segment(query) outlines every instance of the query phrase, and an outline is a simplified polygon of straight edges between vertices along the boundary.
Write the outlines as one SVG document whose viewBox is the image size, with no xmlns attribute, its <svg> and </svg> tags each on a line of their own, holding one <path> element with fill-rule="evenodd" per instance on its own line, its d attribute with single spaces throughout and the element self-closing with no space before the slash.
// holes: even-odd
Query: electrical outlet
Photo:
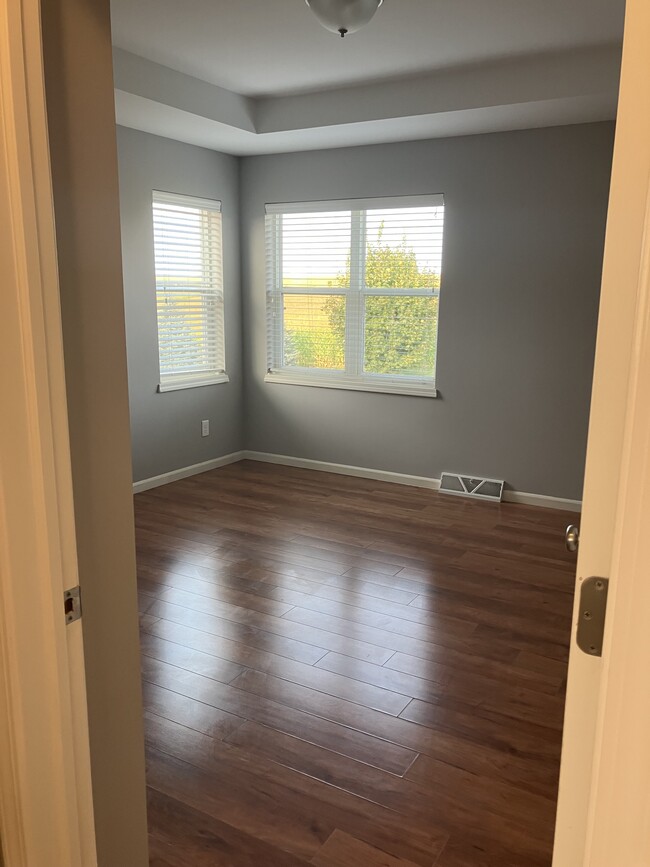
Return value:
<svg viewBox="0 0 650 867">
<path fill-rule="evenodd" d="M 205 419 L 207 420 L 202 420 L 201 425 L 201 436 L 204 437 L 208 436 L 210 432 L 210 424 L 209 420 Z"/>
</svg>

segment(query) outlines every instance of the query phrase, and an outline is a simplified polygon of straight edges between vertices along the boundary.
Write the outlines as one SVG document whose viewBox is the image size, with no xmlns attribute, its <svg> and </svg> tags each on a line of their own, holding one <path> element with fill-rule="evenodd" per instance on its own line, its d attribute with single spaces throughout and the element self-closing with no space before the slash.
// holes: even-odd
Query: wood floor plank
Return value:
<svg viewBox="0 0 650 867">
<path fill-rule="evenodd" d="M 295 538 L 289 541 L 270 540 L 244 531 L 222 529 L 215 535 L 219 545 L 222 540 L 227 540 L 248 550 L 256 550 L 271 556 L 280 554 L 285 562 L 296 562 L 336 574 L 341 574 L 351 568 L 365 568 L 393 576 L 401 569 L 400 565 L 389 563 L 382 559 L 373 559 L 366 553 L 366 549 L 351 550 L 344 551 L 339 548 L 324 548 L 307 544 L 299 541 Z M 299 560 L 292 560 L 297 555 Z M 340 567 L 345 567 L 342 572 Z"/>
<path fill-rule="evenodd" d="M 427 659 L 439 657 L 440 651 L 439 646 L 449 646 L 457 648 L 478 647 L 478 643 L 474 644 L 471 633 L 465 636 L 450 634 L 443 629 L 419 629 L 416 625 L 412 628 L 399 626 L 400 632 L 395 632 L 391 629 L 384 629 L 377 625 L 370 625 L 345 618 L 338 617 L 323 612 L 296 607 L 282 616 L 284 621 L 302 625 L 314 630 L 322 630 L 346 637 L 357 636 L 365 642 L 396 651 Z M 514 654 L 509 646 L 507 652 L 510 657 Z M 490 653 L 492 648 L 488 647 L 485 652 Z M 151 606 L 149 612 L 153 613 Z"/>
<path fill-rule="evenodd" d="M 251 611 L 244 615 L 235 615 L 237 620 L 227 619 L 190 608 L 157 600 L 154 596 L 145 600 L 146 609 L 143 613 L 186 625 L 257 647 L 253 642 L 256 637 L 260 643 L 266 643 L 274 653 L 274 646 L 283 644 L 289 649 L 299 646 L 298 652 L 302 651 L 302 646 L 309 645 L 320 649 L 319 659 L 329 649 L 347 655 L 382 664 L 392 655 L 392 648 L 360 640 L 352 635 L 341 635 L 335 632 L 276 617 L 267 616 Z"/>
<path fill-rule="evenodd" d="M 163 583 L 170 583 L 179 577 L 184 577 L 236 591 L 264 595 L 263 589 L 284 588 L 302 593 L 311 593 L 322 585 L 309 578 L 283 575 L 277 572 L 273 573 L 250 564 L 242 563 L 221 563 L 217 568 L 201 566 L 180 561 L 172 563 L 161 561 L 155 557 L 140 558 L 138 564 L 138 577 Z M 276 598 L 268 592 L 267 598 Z M 325 575 L 323 580 L 329 580 L 329 576 Z"/>
<path fill-rule="evenodd" d="M 414 698 L 398 719 L 370 708 L 359 708 L 356 704 L 329 696 L 257 671 L 247 670 L 231 683 L 234 688 L 266 698 L 273 698 L 292 708 L 309 711 L 330 720 L 391 740 L 395 743 L 427 753 L 431 747 L 434 732 L 462 733 L 464 737 L 479 744 L 487 744 L 505 752 L 513 752 L 540 760 L 557 753 L 559 739 L 555 732 L 544 727 L 520 722 L 515 727 L 509 718 L 497 714 L 479 715 L 470 706 L 451 707 L 426 703 Z M 432 739 L 426 737 L 426 729 L 432 729 Z"/>
<path fill-rule="evenodd" d="M 149 633 L 142 633 L 141 638 L 141 651 L 143 659 L 150 658 L 162 661 L 170 664 L 196 673 L 222 683 L 228 684 L 246 671 L 245 667 L 234 662 L 175 643 L 163 640 Z"/>
<path fill-rule="evenodd" d="M 282 619 L 347 636 L 354 636 L 390 649 L 426 659 L 440 657 L 440 646 L 484 655 L 490 658 L 515 658 L 515 651 L 535 649 L 550 658 L 564 660 L 568 659 L 568 644 L 559 644 L 552 640 L 545 640 L 536 636 L 529 636 L 505 626 L 500 628 L 481 624 L 466 624 L 466 633 L 462 634 L 462 629 L 450 631 L 444 621 L 436 628 L 406 625 L 397 618 L 380 618 L 372 614 L 359 621 L 345 617 L 338 617 L 326 612 L 296 606 L 284 615 Z"/>
<path fill-rule="evenodd" d="M 397 858 L 347 834 L 337 829 L 331 835 L 312 859 L 310 863 L 317 867 L 416 867 L 412 862 Z"/>
<path fill-rule="evenodd" d="M 422 756 L 418 757 L 403 779 L 374 768 L 368 767 L 286 735 L 247 721 L 228 737 L 226 742 L 239 746 L 262 759 L 278 763 L 408 816 L 418 815 L 424 823 L 434 821 L 436 816 L 452 826 L 462 828 L 469 820 L 478 826 L 491 829 L 494 834 L 508 835 L 510 842 L 514 833 L 526 847 L 526 837 L 538 839 L 548 833 L 547 827 L 527 829 L 527 821 L 533 814 L 552 819 L 554 808 L 553 799 L 522 791 L 499 781 L 473 775 L 445 763 Z M 467 786 L 467 793 L 461 800 L 457 794 L 463 781 Z"/>
<path fill-rule="evenodd" d="M 277 616 L 281 616 L 291 609 L 294 605 L 264 597 L 256 593 L 250 593 L 240 590 L 234 590 L 172 573 L 164 573 L 164 580 L 155 580 L 160 576 L 156 576 L 151 580 L 140 578 L 139 585 L 141 590 L 171 603 L 188 606 L 188 601 L 191 600 L 191 594 L 210 600 L 217 604 L 203 603 L 195 610 L 205 610 L 218 616 L 223 611 L 228 612 L 227 605 Z"/>
<path fill-rule="evenodd" d="M 196 700 L 148 682 L 144 681 L 142 685 L 143 691 L 143 703 L 145 714 L 153 714 L 207 735 L 218 740 L 224 739 L 233 733 L 235 729 L 244 723 L 245 719 L 234 714 Z"/>
<path fill-rule="evenodd" d="M 278 701 L 270 700 L 235 688 L 149 658 L 143 658 L 143 675 L 145 683 L 157 686 L 183 697 L 205 704 L 234 716 L 258 722 L 269 727 L 301 738 L 307 741 L 401 776 L 410 767 L 417 755 L 417 750 L 395 743 L 389 743 L 380 736 L 374 736 L 305 711 L 292 708 Z M 160 715 L 172 718 L 170 714 L 161 712 Z"/>
<path fill-rule="evenodd" d="M 318 661 L 327 651 L 310 645 L 303 645 L 297 642 L 288 643 L 281 639 L 253 630 L 248 643 L 243 640 L 248 636 L 246 630 L 235 632 L 242 641 L 235 641 L 213 632 L 207 632 L 170 620 L 159 618 L 149 626 L 143 629 L 144 632 L 189 648 L 221 658 L 233 661 L 257 658 L 258 653 L 267 656 L 277 656 L 283 659 L 295 659 L 310 665 Z M 265 640 L 256 640 L 260 635 L 265 636 Z"/>
<path fill-rule="evenodd" d="M 149 748 L 147 755 L 147 772 L 150 787 L 234 828 L 241 833 L 256 837 L 268 845 L 308 860 L 316 851 L 333 828 L 325 823 L 319 823 L 315 815 L 304 805 L 297 804 L 295 797 L 291 799 L 291 813 L 281 807 L 283 801 L 289 801 L 289 797 L 280 798 L 280 787 L 269 780 L 267 785 L 242 774 L 238 775 L 213 761 L 210 745 L 185 736 L 180 743 L 169 730 L 164 730 L 164 736 L 169 753 L 163 753 Z M 221 785 L 213 786 L 213 777 L 219 768 L 221 772 Z M 179 751 L 188 761 L 174 756 Z"/>
<path fill-rule="evenodd" d="M 395 716 L 405 709 L 412 697 L 401 693 L 327 670 L 315 669 L 311 666 L 298 662 L 281 658 L 273 654 L 265 654 L 255 651 L 232 653 L 237 662 L 225 659 L 158 638 L 150 634 L 143 634 L 141 645 L 144 655 L 225 683 L 232 683 L 249 668 L 276 676 L 286 681 L 308 687 L 328 695 L 346 699 L 366 707 L 373 708 Z"/>
<path fill-rule="evenodd" d="M 489 707 L 459 704 L 425 702 L 414 698 L 402 713 L 400 719 L 407 720 L 437 730 L 461 733 L 469 739 L 492 744 L 498 748 L 515 750 L 519 753 L 541 758 L 554 755 L 561 740 L 559 729 L 540 714 L 536 723 L 526 722 L 514 715 L 506 715 Z M 232 682 L 248 676 L 250 672 L 245 672 Z M 512 718 L 518 720 L 513 726 Z"/>
<path fill-rule="evenodd" d="M 220 545 L 215 536 L 210 536 L 208 542 L 194 540 L 181 537 L 176 537 L 168 533 L 163 533 L 140 527 L 136 527 L 136 545 L 142 543 L 143 547 L 155 546 L 156 548 L 169 549 L 174 549 L 199 553 L 206 555 L 210 554 L 219 549 Z"/>
<path fill-rule="evenodd" d="M 380 686 L 413 698 L 417 697 L 426 700 L 431 700 L 442 695 L 444 691 L 443 687 L 452 675 L 451 670 L 439 666 L 438 681 L 427 680 L 389 668 L 375 665 L 338 654 L 329 652 L 316 663 L 316 667 L 341 674 L 351 678 Z"/>
<path fill-rule="evenodd" d="M 239 585 L 235 582 L 258 570 L 250 564 L 244 561 L 233 562 L 227 561 L 214 562 L 207 566 L 189 562 L 182 557 L 172 556 L 154 549 L 146 553 L 139 552 L 137 559 L 138 576 L 147 579 L 151 579 L 153 575 L 168 572 L 224 584 L 232 589 L 237 589 Z"/>
<path fill-rule="evenodd" d="M 365 774 L 372 775 L 371 766 L 350 757 L 308 742 L 298 737 L 274 730 L 251 721 L 246 721 L 238 732 L 234 729 L 226 739 L 226 742 L 242 748 L 249 753 L 320 780 L 338 786 L 348 792 L 354 792 L 354 785 L 349 782 Z M 380 777 L 386 772 L 379 771 Z M 397 775 L 392 775 L 397 779 L 402 779 Z M 371 796 L 368 800 L 375 801 Z"/>
<path fill-rule="evenodd" d="M 459 831 L 471 823 L 502 845 L 508 845 L 528 862 L 533 863 L 537 851 L 547 845 L 548 828 L 554 813 L 554 801 L 518 791 L 498 783 L 474 777 L 448 765 L 430 760 L 425 769 L 424 786 L 422 770 L 418 778 L 403 780 L 373 769 L 364 767 L 305 744 L 299 740 L 247 724 L 234 732 L 228 741 L 255 755 L 261 761 L 272 761 L 333 785 L 342 790 L 398 812 L 405 817 L 418 818 L 423 827 L 430 823 L 441 823 Z M 541 829 L 526 827 L 532 815 L 545 816 L 547 821 Z M 456 795 L 461 780 L 467 784 L 469 795 L 461 800 Z"/>
<path fill-rule="evenodd" d="M 295 607 L 306 608 L 335 617 L 400 634 L 421 636 L 425 639 L 433 631 L 441 631 L 450 635 L 469 635 L 476 629 L 476 620 L 463 619 L 442 614 L 431 614 L 409 606 L 374 598 L 366 600 L 354 599 L 357 605 L 333 601 L 303 593 L 293 594 L 289 603 L 260 600 L 246 608 L 239 604 L 231 604 L 213 596 L 207 596 L 170 587 L 162 588 L 151 582 L 142 581 L 141 586 L 146 592 L 152 593 L 164 601 L 234 620 L 238 622 L 249 622 L 262 623 L 252 612 L 267 613 L 271 616 L 281 617 Z M 491 622 L 498 626 L 505 620 L 492 617 Z M 245 594 L 233 594 L 240 602 Z M 505 622 L 512 628 L 514 624 L 506 618 Z M 260 611 L 261 606 L 266 607 L 267 611 Z M 469 613 L 480 615 L 478 611 Z"/>
<path fill-rule="evenodd" d="M 474 832 L 470 834 L 462 834 L 452 835 L 434 867 L 531 867 L 530 862 L 523 862 L 520 855 L 498 845 Z M 550 855 L 535 862 L 545 865 L 551 865 Z"/>
<path fill-rule="evenodd" d="M 443 665 L 397 653 L 382 667 L 330 652 L 317 662 L 315 666 L 426 701 L 440 701 L 447 697 L 461 700 L 470 705 L 480 705 L 497 712 L 534 722 L 541 718 L 546 718 L 546 725 L 559 728 L 562 719 L 563 701 L 557 697 L 562 683 L 558 679 L 543 680 L 540 676 L 527 672 L 520 673 L 514 666 L 506 666 L 495 663 L 483 666 L 481 673 L 464 671 L 462 666 Z M 542 693 L 542 698 L 534 693 Z"/>
<path fill-rule="evenodd" d="M 240 568 L 237 574 L 226 574 L 190 564 L 177 563 L 172 569 L 165 569 L 155 565 L 155 558 L 141 558 L 137 574 L 145 580 L 155 581 L 184 589 L 193 589 L 206 595 L 211 595 L 207 588 L 199 586 L 198 581 L 246 593 L 299 604 L 301 598 L 290 596 L 278 596 L 277 590 L 295 591 L 299 594 L 313 594 L 333 601 L 359 605 L 367 597 L 408 605 L 416 598 L 416 594 L 371 582 L 353 581 L 345 576 L 322 575 L 319 581 L 303 576 L 299 578 L 249 567 L 245 570 Z"/>
<path fill-rule="evenodd" d="M 337 826 L 362 837 L 370 833 L 394 854 L 410 858 L 421 866 L 431 864 L 443 848 L 448 835 L 432 827 L 425 830 L 386 808 L 349 794 L 327 784 L 260 758 L 223 742 L 213 743 L 210 738 L 164 720 L 158 720 L 158 727 L 147 730 L 148 783 L 152 788 L 185 801 L 188 805 L 299 857 L 312 857 Z M 160 752 L 151 742 L 164 740 L 167 753 Z M 213 778 L 219 779 L 220 785 L 213 785 Z"/>
<path fill-rule="evenodd" d="M 541 558 L 537 559 L 532 556 L 509 550 L 505 546 L 498 553 L 479 550 L 468 550 L 459 558 L 459 566 L 480 571 L 487 575 L 504 576 L 508 577 L 514 574 L 520 580 L 525 580 L 532 584 L 545 588 L 554 588 L 557 592 L 570 593 L 573 581 L 572 572 L 566 568 L 554 564 Z"/>
<path fill-rule="evenodd" d="M 502 867 L 550 867 L 575 563 L 562 547 L 563 528 L 575 515 L 520 505 L 483 503 L 377 481 L 245 461 L 136 495 L 135 510 L 152 867 Z"/>
<path fill-rule="evenodd" d="M 150 787 L 148 791 L 148 812 L 150 819 L 150 867 L 231 867 L 235 864 L 239 867 L 261 867 L 267 865 L 274 867 L 304 867 L 308 862 L 263 841 L 182 802 Z"/>
<path fill-rule="evenodd" d="M 566 666 L 558 661 L 539 657 L 522 656 L 522 652 L 510 649 L 511 662 L 491 659 L 449 648 L 440 648 L 437 657 L 425 659 L 397 652 L 384 664 L 385 667 L 439 683 L 445 680 L 444 675 L 448 667 L 455 672 L 456 679 L 464 680 L 469 675 L 480 677 L 484 683 L 500 681 L 513 686 L 520 686 L 553 695 L 557 693 L 562 683 L 562 677 L 566 670 Z"/>
</svg>

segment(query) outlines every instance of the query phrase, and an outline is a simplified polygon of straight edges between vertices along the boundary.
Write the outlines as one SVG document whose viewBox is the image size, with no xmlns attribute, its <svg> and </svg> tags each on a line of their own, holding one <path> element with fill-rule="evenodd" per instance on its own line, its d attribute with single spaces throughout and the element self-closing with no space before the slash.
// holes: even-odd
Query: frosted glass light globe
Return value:
<svg viewBox="0 0 650 867">
<path fill-rule="evenodd" d="M 307 4 L 322 25 L 332 32 L 338 33 L 343 37 L 358 30 L 370 21 L 384 0 L 306 0 Z"/>
</svg>

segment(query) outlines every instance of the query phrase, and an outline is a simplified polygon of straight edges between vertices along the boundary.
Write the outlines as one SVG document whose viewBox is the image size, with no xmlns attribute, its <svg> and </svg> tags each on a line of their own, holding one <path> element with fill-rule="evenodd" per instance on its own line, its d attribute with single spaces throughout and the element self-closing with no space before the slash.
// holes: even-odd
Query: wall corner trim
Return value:
<svg viewBox="0 0 650 867">
<path fill-rule="evenodd" d="M 141 492 L 242 460 L 248 460 L 276 464 L 388 482 L 438 490 L 440 486 L 440 480 L 436 478 L 411 475 L 376 469 L 327 462 L 304 458 L 246 450 L 242 450 L 217 458 L 136 482 L 133 486 L 134 493 Z M 582 501 L 532 493 L 509 490 L 505 490 L 503 497 L 505 502 L 571 511 L 581 511 Z"/>
</svg>

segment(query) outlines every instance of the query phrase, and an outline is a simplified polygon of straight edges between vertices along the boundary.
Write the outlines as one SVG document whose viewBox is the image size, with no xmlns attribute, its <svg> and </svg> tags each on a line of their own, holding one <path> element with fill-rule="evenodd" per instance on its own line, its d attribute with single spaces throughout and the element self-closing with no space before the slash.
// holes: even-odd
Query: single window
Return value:
<svg viewBox="0 0 650 867">
<path fill-rule="evenodd" d="M 225 371 L 223 281 L 222 272 L 221 203 L 205 199 L 155 191 L 153 195 L 153 220 L 160 380 L 159 391 L 167 391 L 228 381 Z"/>
<path fill-rule="evenodd" d="M 444 212 L 442 196 L 420 196 L 395 199 L 266 205 L 268 356 L 267 381 L 435 396 L 436 355 Z"/>
</svg>

